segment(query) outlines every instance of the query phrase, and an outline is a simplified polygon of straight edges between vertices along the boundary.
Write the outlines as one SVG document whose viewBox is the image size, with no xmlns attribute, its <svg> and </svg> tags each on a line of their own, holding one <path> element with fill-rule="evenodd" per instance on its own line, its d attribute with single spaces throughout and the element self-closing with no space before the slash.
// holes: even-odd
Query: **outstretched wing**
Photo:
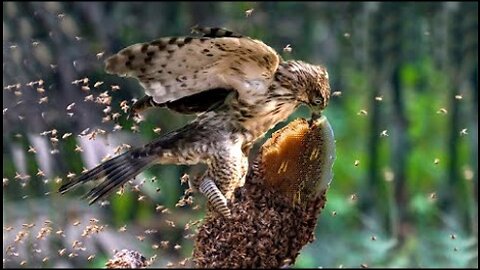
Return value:
<svg viewBox="0 0 480 270">
<path fill-rule="evenodd" d="M 215 28 L 195 28 L 197 32 L 205 33 L 203 37 L 171 37 L 161 38 L 151 42 L 135 44 L 124 49 L 106 60 L 106 69 L 108 73 L 137 78 L 145 89 L 147 95 L 152 96 L 155 102 L 162 103 L 173 101 L 205 91 L 216 88 L 235 89 L 240 99 L 263 96 L 267 90 L 272 80 L 279 63 L 279 56 L 273 49 L 260 41 L 245 37 L 223 29 Z"/>
</svg>

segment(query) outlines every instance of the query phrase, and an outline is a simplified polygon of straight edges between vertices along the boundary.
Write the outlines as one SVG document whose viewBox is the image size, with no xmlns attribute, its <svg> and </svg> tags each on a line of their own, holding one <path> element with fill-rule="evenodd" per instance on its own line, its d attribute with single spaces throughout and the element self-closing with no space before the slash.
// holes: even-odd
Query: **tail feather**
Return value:
<svg viewBox="0 0 480 270">
<path fill-rule="evenodd" d="M 137 175 L 143 170 L 145 166 L 134 167 L 124 168 L 120 170 L 113 175 L 107 176 L 106 180 L 90 191 L 87 197 L 89 200 L 89 204 L 92 204 L 101 199 L 112 192 L 116 188 L 120 186 L 130 179 L 135 177 Z"/>
<path fill-rule="evenodd" d="M 59 192 L 63 194 L 77 186 L 77 185 L 91 181 L 97 180 L 101 178 L 106 176 L 111 173 L 111 171 L 118 167 L 126 165 L 128 160 L 121 156 L 119 156 L 105 162 L 73 179 L 73 180 L 65 184 L 60 187 Z"/>
<path fill-rule="evenodd" d="M 152 156 L 138 155 L 138 150 L 126 152 L 105 162 L 90 170 L 78 176 L 71 181 L 62 185 L 58 191 L 63 194 L 81 184 L 98 179 L 105 178 L 101 183 L 84 195 L 84 197 L 89 199 L 89 203 L 92 204 L 111 193 L 116 188 L 122 185 L 130 179 L 133 178 L 150 165 L 154 159 Z"/>
<path fill-rule="evenodd" d="M 86 198 L 90 198 L 92 197 L 101 190 L 105 189 L 106 186 L 111 184 L 113 181 L 111 180 L 119 177 L 116 175 L 125 175 L 126 172 L 130 170 L 130 168 L 126 166 L 124 166 L 122 167 L 115 168 L 115 171 L 112 171 L 111 173 L 107 175 L 105 181 L 104 181 L 92 189 L 86 194 L 82 197 Z"/>
<path fill-rule="evenodd" d="M 109 173 L 113 168 L 126 164 L 126 160 L 123 156 L 129 153 L 125 153 L 112 159 L 111 159 L 82 174 L 73 179 L 69 182 L 64 184 L 60 187 L 59 192 L 63 194 L 80 184 L 96 180 L 103 177 Z"/>
</svg>

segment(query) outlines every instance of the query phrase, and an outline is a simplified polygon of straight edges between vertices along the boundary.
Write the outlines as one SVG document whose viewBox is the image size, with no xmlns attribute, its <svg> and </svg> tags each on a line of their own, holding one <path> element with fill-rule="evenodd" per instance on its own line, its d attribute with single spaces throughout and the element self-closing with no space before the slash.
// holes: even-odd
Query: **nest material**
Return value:
<svg viewBox="0 0 480 270">
<path fill-rule="evenodd" d="M 248 174 L 245 186 L 237 189 L 233 199 L 229 202 L 229 206 L 232 211 L 232 216 L 228 219 L 211 211 L 202 224 L 196 237 L 193 255 L 193 261 L 196 266 L 206 268 L 275 268 L 293 264 L 303 246 L 314 240 L 314 230 L 317 222 L 317 218 L 326 201 L 325 188 L 319 190 L 319 181 L 330 181 L 314 175 L 323 163 L 311 159 L 303 153 L 309 153 L 312 147 L 317 147 L 319 142 L 325 139 L 322 133 L 326 127 L 300 119 L 293 122 L 273 135 L 271 139 L 266 142 Z M 283 165 L 286 161 L 289 165 Z"/>
</svg>

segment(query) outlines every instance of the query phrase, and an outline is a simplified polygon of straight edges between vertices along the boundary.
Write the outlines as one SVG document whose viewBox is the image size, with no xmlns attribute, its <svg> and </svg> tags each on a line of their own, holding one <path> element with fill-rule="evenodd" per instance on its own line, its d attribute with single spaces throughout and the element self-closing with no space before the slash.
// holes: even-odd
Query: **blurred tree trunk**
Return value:
<svg viewBox="0 0 480 270">
<path fill-rule="evenodd" d="M 93 33 L 100 41 L 104 47 L 110 47 L 109 44 L 112 38 L 107 34 L 110 32 L 116 32 L 109 29 L 115 28 L 116 23 L 105 23 L 104 20 L 109 18 L 105 13 L 104 6 L 105 8 L 105 3 L 93 2 L 73 2 L 74 7 L 85 21 L 95 29 Z"/>
<path fill-rule="evenodd" d="M 395 39 L 391 36 L 396 34 L 392 28 L 395 27 L 392 15 L 389 11 L 391 4 L 385 3 L 376 3 L 376 9 L 371 16 L 370 27 L 369 49 L 371 70 L 370 75 L 370 83 L 373 90 L 369 98 L 370 103 L 368 111 L 370 117 L 370 121 L 368 145 L 368 155 L 369 159 L 367 184 L 363 188 L 361 195 L 360 207 L 369 216 L 375 216 L 389 232 L 392 230 L 390 219 L 390 202 L 386 184 L 383 180 L 380 173 L 381 168 L 380 145 L 385 138 L 381 138 L 380 134 L 384 128 L 386 119 L 381 115 L 385 115 L 385 101 L 377 99 L 384 95 L 384 89 L 388 88 L 392 74 L 392 70 L 396 64 L 394 61 Z"/>
<path fill-rule="evenodd" d="M 307 9 L 304 12 L 304 18 L 301 29 L 303 30 L 300 36 L 301 40 L 301 50 L 298 50 L 298 55 L 299 59 L 307 60 L 310 54 L 312 54 L 314 42 L 315 32 L 314 34 L 315 18 L 315 13 L 314 6 L 309 6 L 313 4 L 309 2 L 310 3 L 304 3 L 307 5 Z"/>
<path fill-rule="evenodd" d="M 267 28 L 262 38 L 263 41 L 268 43 L 272 43 L 275 38 L 273 34 L 277 32 L 278 26 L 277 22 L 279 21 L 279 12 L 282 12 L 282 7 L 281 7 L 279 2 L 273 1 L 267 1 L 265 2 L 261 2 L 259 6 L 259 9 L 263 10 L 268 11 L 267 15 L 266 13 L 267 19 L 265 23 L 266 28 Z M 299 36 L 296 37 L 300 40 L 301 40 Z"/>
<path fill-rule="evenodd" d="M 410 128 L 409 121 L 406 110 L 406 106 L 405 89 L 402 85 L 402 70 L 407 63 L 418 64 L 418 60 L 421 59 L 424 53 L 421 43 L 422 30 L 418 26 L 421 21 L 415 10 L 410 6 L 390 6 L 389 12 L 393 21 L 390 31 L 394 37 L 390 38 L 397 41 L 391 46 L 389 55 L 391 55 L 393 67 L 391 77 L 392 105 L 392 120 L 391 124 L 392 128 L 390 134 L 392 142 L 391 165 L 394 176 L 394 202 L 392 206 L 393 210 L 391 216 L 393 234 L 402 242 L 410 232 L 410 219 L 407 209 L 409 200 L 409 196 L 407 188 L 408 170 L 408 161 L 411 151 L 411 143 L 410 138 L 407 132 Z M 418 84 L 423 83 L 420 80 Z M 416 85 L 417 88 L 422 86 Z"/>
<path fill-rule="evenodd" d="M 184 27 L 184 21 L 182 17 L 184 9 L 183 11 L 183 6 L 181 2 L 177 2 L 171 1 L 173 2 L 169 2 L 165 3 L 165 8 L 163 13 L 167 27 L 166 32 L 168 32 L 170 36 L 171 35 L 181 33 L 184 32 L 184 29 L 188 29 L 188 27 Z"/>
<path fill-rule="evenodd" d="M 466 27 L 468 32 L 466 38 L 467 43 L 466 48 L 467 46 L 466 58 L 470 61 L 472 61 L 468 76 L 470 81 L 471 98 L 472 102 L 471 106 L 471 110 L 467 116 L 467 120 L 471 115 L 470 128 L 470 139 L 471 148 L 470 161 L 472 173 L 473 189 L 473 212 L 471 216 L 471 229 L 474 234 L 478 235 L 478 98 L 478 49 L 478 3 L 468 3 L 466 6 L 466 12 L 465 16 L 468 20 Z"/>
<path fill-rule="evenodd" d="M 43 79 L 44 74 L 43 69 L 47 68 L 38 61 L 33 52 L 36 49 L 45 49 L 46 47 L 34 48 L 31 41 L 36 33 L 33 26 L 35 22 L 31 15 L 35 12 L 29 3 L 16 3 L 18 10 L 17 18 L 10 18 L 12 24 L 8 26 L 12 38 L 8 39 L 18 47 L 10 51 L 12 52 L 4 55 L 4 72 L 7 71 L 6 81 L 9 83 L 22 85 L 17 90 L 15 95 L 7 95 L 8 103 L 12 108 L 11 112 L 18 110 L 14 115 L 14 119 L 7 119 L 13 122 L 8 126 L 15 126 L 16 132 L 40 132 L 46 128 L 46 124 L 41 113 L 41 105 L 38 104 L 40 96 L 35 92 L 30 94 L 31 89 L 25 85 L 31 81 Z M 20 56 L 14 60 L 15 55 Z M 14 81 L 7 80 L 12 78 Z M 21 122 L 23 125 L 16 124 Z"/>
<path fill-rule="evenodd" d="M 469 192 L 467 183 L 465 179 L 461 174 L 460 169 L 462 165 L 460 159 L 461 131 L 467 125 L 464 114 L 470 114 L 464 108 L 464 102 L 460 99 L 454 97 L 462 92 L 468 83 L 471 71 L 479 63 L 475 52 L 478 48 L 471 46 L 473 44 L 478 44 L 476 33 L 478 29 L 478 18 L 476 24 L 470 21 L 473 16 L 465 16 L 471 11 L 475 12 L 472 6 L 468 3 L 459 3 L 455 6 L 445 6 L 448 10 L 450 26 L 448 34 L 448 58 L 449 64 L 445 73 L 450 74 L 451 86 L 451 91 L 449 96 L 450 106 L 450 112 L 448 142 L 448 179 L 442 190 L 440 205 L 448 214 L 458 218 L 456 219 L 466 221 L 460 223 L 467 230 L 471 219 L 475 215 L 469 206 L 470 203 L 474 201 L 475 196 L 474 192 Z M 469 34 L 473 31 L 470 29 L 474 29 L 475 35 Z"/>
<path fill-rule="evenodd" d="M 451 27 L 449 33 L 449 58 L 451 66 L 448 72 L 450 74 L 451 84 L 451 92 L 449 96 L 450 105 L 449 106 L 449 122 L 448 139 L 447 143 L 448 147 L 448 162 L 447 185 L 443 195 L 444 195 L 443 207 L 449 212 L 453 212 L 453 210 L 459 206 L 455 198 L 459 191 L 457 182 L 460 181 L 459 169 L 459 157 L 457 149 L 459 141 L 460 123 L 460 119 L 459 102 L 453 97 L 457 94 L 462 81 L 460 69 L 460 43 L 462 40 L 458 19 L 460 19 L 458 14 L 452 14 L 449 18 L 451 22 Z"/>
<path fill-rule="evenodd" d="M 217 26 L 222 27 L 219 25 L 221 18 L 218 18 L 218 16 L 209 16 L 212 14 L 219 14 L 218 10 L 219 4 L 212 2 L 191 2 L 187 7 L 189 14 L 188 20 L 190 25 L 187 25 L 187 29 L 195 25 L 204 26 Z"/>
<path fill-rule="evenodd" d="M 392 221 L 394 235 L 403 241 L 408 232 L 405 231 L 408 220 L 406 214 L 406 207 L 408 203 L 408 196 L 406 186 L 407 159 L 411 148 L 407 134 L 408 126 L 408 120 L 405 111 L 405 103 L 401 87 L 400 66 L 398 62 L 397 66 L 392 75 L 392 87 L 393 117 L 391 135 L 392 139 L 393 149 L 391 154 L 392 166 L 394 177 L 394 196 L 395 202 L 393 207 L 396 211 Z"/>
<path fill-rule="evenodd" d="M 408 198 L 406 187 L 406 176 L 407 162 L 410 146 L 407 133 L 408 121 L 405 109 L 405 103 L 401 81 L 401 69 L 403 61 L 403 52 L 402 41 L 404 40 L 401 21 L 407 19 L 402 17 L 405 13 L 403 7 L 397 3 L 380 3 L 372 19 L 370 44 L 371 50 L 371 56 L 374 74 L 371 81 L 374 89 L 370 101 L 370 110 L 371 116 L 369 146 L 369 155 L 370 161 L 368 171 L 368 184 L 362 194 L 364 210 L 371 213 L 373 209 L 369 204 L 375 204 L 379 212 L 379 217 L 389 232 L 401 241 L 404 239 L 407 219 L 406 214 L 406 209 Z M 388 191 L 388 184 L 380 175 L 381 165 L 379 147 L 383 140 L 391 140 L 393 146 L 390 150 L 391 164 L 394 177 L 393 194 Z M 392 107 L 392 119 L 382 119 L 386 100 L 384 100 L 384 88 L 391 89 Z M 387 130 L 388 137 L 381 137 L 382 130 Z M 387 123 L 391 128 L 387 129 Z M 389 198 L 393 195 L 393 201 Z"/>
<path fill-rule="evenodd" d="M 368 144 L 368 158 L 369 156 L 368 170 L 366 183 L 360 191 L 359 202 L 360 209 L 369 216 L 373 215 L 374 211 L 375 202 L 378 192 L 377 186 L 378 172 L 377 170 L 379 161 L 378 154 L 378 136 L 375 135 L 379 133 L 380 110 L 375 101 L 375 97 L 379 95 L 381 87 L 379 67 L 381 60 L 381 53 L 379 44 L 381 33 L 378 22 L 382 19 L 380 12 L 377 10 L 372 12 L 371 18 L 368 22 L 369 32 L 368 43 L 369 65 L 370 69 L 368 71 L 369 81 L 372 91 L 368 99 L 370 103 L 368 109 L 370 116 L 370 120 Z"/>
<path fill-rule="evenodd" d="M 471 227 L 473 232 L 478 236 L 478 90 L 478 61 L 471 73 L 471 81 L 472 99 L 472 107 L 473 115 L 471 123 L 472 130 L 471 133 L 472 150 L 471 155 L 471 159 L 473 175 L 473 183 L 474 203 L 473 210 L 474 212 L 471 219 Z"/>
</svg>

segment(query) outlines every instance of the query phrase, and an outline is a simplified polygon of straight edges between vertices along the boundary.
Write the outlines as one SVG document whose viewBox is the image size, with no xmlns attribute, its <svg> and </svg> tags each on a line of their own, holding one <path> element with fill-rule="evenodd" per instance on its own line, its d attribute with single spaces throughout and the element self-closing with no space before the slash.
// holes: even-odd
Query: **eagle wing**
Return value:
<svg viewBox="0 0 480 270">
<path fill-rule="evenodd" d="M 272 81 L 280 60 L 278 55 L 273 49 L 262 42 L 251 38 L 239 35 L 227 30 L 216 28 L 195 28 L 196 31 L 205 34 L 199 37 L 167 37 L 144 43 L 135 44 L 123 49 L 106 60 L 106 69 L 108 73 L 137 78 L 144 88 L 147 95 L 152 96 L 154 101 L 158 103 L 163 103 L 177 100 L 213 89 L 235 89 L 238 93 L 238 98 L 248 102 L 252 98 L 256 96 L 264 96 Z"/>
</svg>

